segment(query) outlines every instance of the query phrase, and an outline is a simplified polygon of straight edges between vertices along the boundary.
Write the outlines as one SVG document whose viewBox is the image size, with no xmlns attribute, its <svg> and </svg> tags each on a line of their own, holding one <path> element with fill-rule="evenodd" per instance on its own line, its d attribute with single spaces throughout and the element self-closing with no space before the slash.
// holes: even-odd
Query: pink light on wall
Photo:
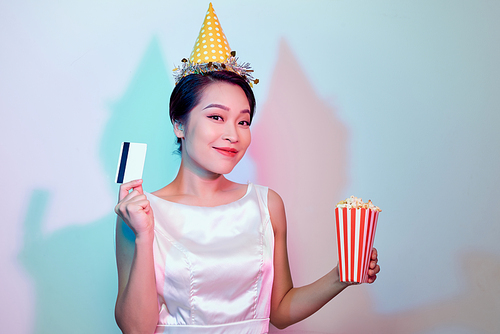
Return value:
<svg viewBox="0 0 500 334">
<path fill-rule="evenodd" d="M 317 95 L 302 68 L 294 56 L 286 41 L 282 40 L 279 49 L 278 61 L 272 77 L 268 99 L 258 111 L 259 119 L 252 128 L 252 142 L 249 152 L 256 166 L 257 182 L 279 192 L 285 203 L 288 220 L 288 243 L 291 268 L 296 285 L 308 284 L 317 279 L 336 265 L 334 209 L 347 182 L 347 143 L 348 131 L 338 118 L 334 109 Z"/>
</svg>

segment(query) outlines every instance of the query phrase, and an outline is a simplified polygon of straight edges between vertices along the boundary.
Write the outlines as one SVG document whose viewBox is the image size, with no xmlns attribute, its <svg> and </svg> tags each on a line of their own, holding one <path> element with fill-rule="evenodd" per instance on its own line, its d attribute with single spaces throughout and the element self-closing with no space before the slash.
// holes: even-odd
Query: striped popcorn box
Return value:
<svg viewBox="0 0 500 334">
<path fill-rule="evenodd" d="M 336 219 L 337 241 L 340 281 L 354 283 L 366 283 L 368 279 L 368 270 L 378 217 L 380 209 L 376 210 L 367 208 L 341 207 L 335 208 Z"/>
</svg>

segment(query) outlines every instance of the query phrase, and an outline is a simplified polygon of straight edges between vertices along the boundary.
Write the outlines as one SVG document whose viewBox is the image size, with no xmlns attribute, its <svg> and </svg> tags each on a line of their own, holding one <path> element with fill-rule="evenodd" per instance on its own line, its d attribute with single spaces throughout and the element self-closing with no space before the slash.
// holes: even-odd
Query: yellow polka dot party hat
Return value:
<svg viewBox="0 0 500 334">
<path fill-rule="evenodd" d="M 214 12 L 212 4 L 210 2 L 209 8 L 192 52 L 191 54 L 190 61 L 196 63 L 215 61 L 223 62 L 225 60 L 230 56 L 230 50 L 228 42 L 217 17 Z"/>
<path fill-rule="evenodd" d="M 235 51 L 231 50 L 228 43 L 217 16 L 214 11 L 212 3 L 210 3 L 202 26 L 189 59 L 182 59 L 182 65 L 174 69 L 174 77 L 176 85 L 183 77 L 193 74 L 202 74 L 215 71 L 225 70 L 234 72 L 243 77 L 252 87 L 252 83 L 258 83 L 258 79 L 254 79 L 252 75 L 252 70 L 249 63 L 242 63 L 238 64 L 238 59 Z"/>
</svg>

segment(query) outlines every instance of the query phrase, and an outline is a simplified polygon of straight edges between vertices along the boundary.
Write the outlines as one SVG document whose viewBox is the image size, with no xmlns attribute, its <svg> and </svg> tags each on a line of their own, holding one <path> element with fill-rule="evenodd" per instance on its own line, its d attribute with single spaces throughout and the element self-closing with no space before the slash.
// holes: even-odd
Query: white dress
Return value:
<svg viewBox="0 0 500 334">
<path fill-rule="evenodd" d="M 273 280 L 273 262 L 274 236 L 269 214 L 267 199 L 268 188 L 249 183 L 246 194 L 240 199 L 229 204 L 213 207 L 203 207 L 186 205 L 167 201 L 148 193 L 147 195 L 153 209 L 155 221 L 154 257 L 159 309 L 159 321 L 155 333 L 198 333 L 213 334 L 218 333 L 257 334 L 268 333 L 271 295 Z"/>
</svg>

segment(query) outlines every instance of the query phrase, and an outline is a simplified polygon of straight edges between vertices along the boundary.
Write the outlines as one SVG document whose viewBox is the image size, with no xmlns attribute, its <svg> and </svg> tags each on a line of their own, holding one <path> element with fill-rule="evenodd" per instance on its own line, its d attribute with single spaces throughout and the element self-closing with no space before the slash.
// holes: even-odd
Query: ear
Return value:
<svg viewBox="0 0 500 334">
<path fill-rule="evenodd" d="M 174 129 L 174 132 L 177 138 L 179 138 L 183 139 L 184 137 L 184 128 L 183 124 L 178 121 L 175 121 L 173 125 Z"/>
</svg>

